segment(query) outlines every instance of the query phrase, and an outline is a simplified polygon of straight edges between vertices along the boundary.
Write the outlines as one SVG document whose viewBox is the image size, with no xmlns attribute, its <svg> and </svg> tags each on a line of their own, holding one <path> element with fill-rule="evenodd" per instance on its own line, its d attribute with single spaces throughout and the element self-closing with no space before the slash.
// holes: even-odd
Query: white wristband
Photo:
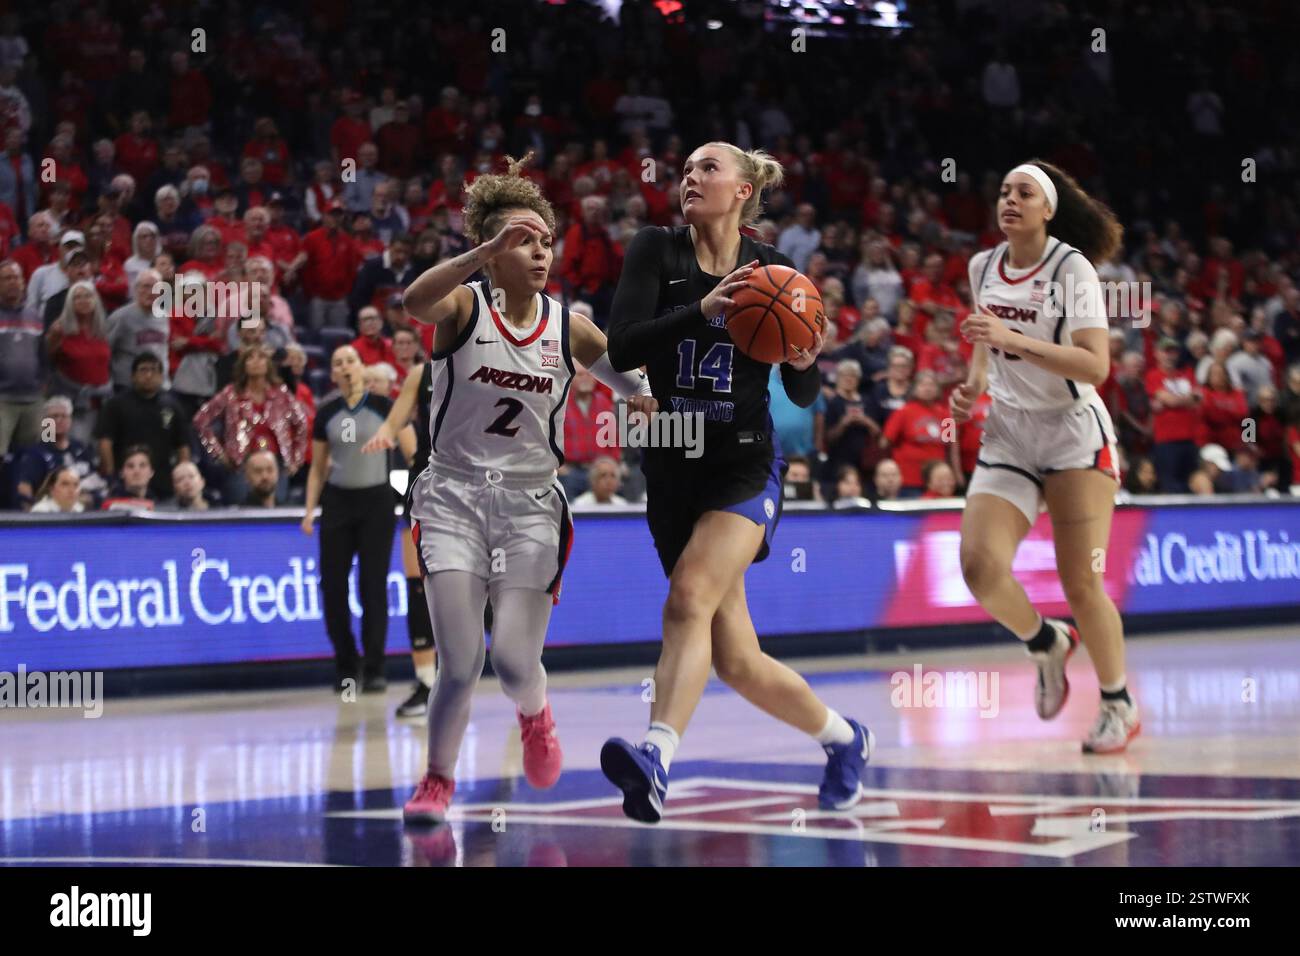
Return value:
<svg viewBox="0 0 1300 956">
<path fill-rule="evenodd" d="M 602 353 L 598 360 L 589 367 L 589 371 L 597 380 L 606 385 L 617 395 L 624 399 L 637 395 L 649 396 L 651 392 L 647 376 L 637 369 L 621 373 L 613 369 L 606 353 Z"/>
</svg>

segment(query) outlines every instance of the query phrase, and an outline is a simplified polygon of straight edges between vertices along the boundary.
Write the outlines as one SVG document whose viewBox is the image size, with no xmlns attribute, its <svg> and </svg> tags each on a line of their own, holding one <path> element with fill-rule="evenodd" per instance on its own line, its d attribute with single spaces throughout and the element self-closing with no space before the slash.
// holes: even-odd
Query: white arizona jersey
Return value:
<svg viewBox="0 0 1300 956">
<path fill-rule="evenodd" d="M 1071 345 L 1069 334 L 1078 329 L 1109 327 L 1096 269 L 1077 249 L 1049 235 L 1042 259 L 1033 266 L 1014 270 L 1007 265 L 1008 245 L 1005 241 L 993 249 L 974 255 L 969 262 L 969 279 L 975 304 L 999 317 L 1013 331 L 1043 342 Z M 1096 394 L 1093 385 L 1070 380 L 994 348 L 989 349 L 989 392 L 995 402 L 1032 412 L 1067 408 L 1077 400 Z"/>
<path fill-rule="evenodd" d="M 430 459 L 435 468 L 440 461 L 454 467 L 491 468 L 510 474 L 545 475 L 563 464 L 564 408 L 574 369 L 570 350 L 568 309 L 555 299 L 538 292 L 536 324 L 529 330 L 518 330 L 506 322 L 491 305 L 491 292 L 486 281 L 467 283 L 474 295 L 474 306 L 467 325 L 449 349 L 431 355 Z"/>
</svg>

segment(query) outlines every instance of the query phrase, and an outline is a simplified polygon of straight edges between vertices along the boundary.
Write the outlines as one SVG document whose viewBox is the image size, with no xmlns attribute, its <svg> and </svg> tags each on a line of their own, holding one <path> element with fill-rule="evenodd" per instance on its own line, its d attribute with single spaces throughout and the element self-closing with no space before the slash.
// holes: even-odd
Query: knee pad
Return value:
<svg viewBox="0 0 1300 956">
<path fill-rule="evenodd" d="M 422 577 L 410 577 L 406 579 L 408 596 L 407 624 L 409 641 L 412 651 L 420 651 L 433 649 L 435 645 L 432 626 L 425 594 L 424 582 Z"/>
</svg>

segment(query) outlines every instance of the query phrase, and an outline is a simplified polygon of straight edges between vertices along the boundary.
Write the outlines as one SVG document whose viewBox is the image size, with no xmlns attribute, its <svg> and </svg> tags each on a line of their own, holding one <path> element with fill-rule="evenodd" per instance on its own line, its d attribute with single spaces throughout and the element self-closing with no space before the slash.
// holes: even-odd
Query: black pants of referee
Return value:
<svg viewBox="0 0 1300 956">
<path fill-rule="evenodd" d="M 387 588 L 395 528 L 392 490 L 387 484 L 358 489 L 344 489 L 327 483 L 322 492 L 319 525 L 322 598 L 327 632 L 334 649 L 337 672 L 340 678 L 355 676 L 359 670 L 363 679 L 383 675 L 388 623 Z M 358 562 L 357 589 L 361 607 L 361 639 L 363 656 L 358 655 L 351 627 L 348 579 L 354 555 Z"/>
</svg>

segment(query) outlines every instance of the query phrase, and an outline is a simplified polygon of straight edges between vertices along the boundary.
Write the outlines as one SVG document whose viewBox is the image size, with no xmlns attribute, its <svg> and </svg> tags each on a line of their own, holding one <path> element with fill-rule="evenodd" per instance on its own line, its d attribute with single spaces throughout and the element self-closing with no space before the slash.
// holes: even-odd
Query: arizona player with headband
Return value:
<svg viewBox="0 0 1300 956">
<path fill-rule="evenodd" d="M 747 606 L 743 576 L 751 563 L 765 559 L 780 513 L 784 465 L 768 409 L 769 364 L 748 357 L 734 345 L 724 323 L 736 293 L 760 263 L 792 266 L 788 257 L 740 232 L 758 218 L 762 190 L 781 184 L 782 166 L 763 150 L 744 151 L 729 143 L 709 142 L 686 159 L 678 197 L 687 226 L 643 228 L 629 243 L 609 325 L 610 360 L 617 370 L 645 365 L 658 407 L 704 416 L 703 453 L 694 459 L 681 448 L 644 448 L 648 522 L 669 586 L 649 729 L 640 745 L 612 737 L 601 750 L 602 771 L 624 794 L 623 810 L 630 818 L 651 824 L 661 819 L 671 761 L 714 667 L 720 678 L 756 706 L 813 737 L 829 756 L 818 799 L 824 809 L 846 809 L 860 800 L 862 774 L 874 739 L 864 727 L 823 705 L 802 675 L 762 652 Z M 819 332 L 809 350 L 794 349 L 781 366 L 782 385 L 795 403 L 807 408 L 815 402 L 822 384 L 815 362 L 823 340 Z"/>
<path fill-rule="evenodd" d="M 485 656 L 483 610 L 490 593 L 493 610 L 492 663 L 505 693 L 515 702 L 521 731 L 525 775 L 532 786 L 546 789 L 558 780 L 562 758 L 540 656 L 573 535 L 568 506 L 555 472 L 563 462 L 563 416 L 575 358 L 640 413 L 654 410 L 644 375 L 615 373 L 606 357 L 606 338 L 591 322 L 543 293 L 553 259 L 554 211 L 533 182 L 519 173 L 531 158 L 531 152 L 504 174 L 480 175 L 466 191 L 465 232 L 475 248 L 424 271 L 405 291 L 404 307 L 417 320 L 435 325 L 432 371 L 432 414 L 429 463 L 409 488 L 411 521 L 438 647 L 438 669 L 428 704 L 428 769 L 403 812 L 408 823 L 442 822 L 454 790 L 454 770 Z M 481 270 L 486 279 L 461 284 Z"/>
<path fill-rule="evenodd" d="M 966 421 L 976 398 L 987 389 L 992 399 L 962 521 L 960 560 L 966 583 L 983 608 L 1024 642 L 1038 669 L 1036 708 L 1041 719 L 1051 719 L 1061 711 L 1070 692 L 1065 665 L 1083 637 L 1101 686 L 1100 714 L 1083 743 L 1085 753 L 1121 752 L 1140 729 L 1138 710 L 1126 688 L 1124 638 L 1121 617 L 1105 590 L 1097 561 L 1108 545 L 1118 480 L 1116 438 L 1108 410 L 1095 389 L 1109 376 L 1109 323 L 1093 261 L 1107 261 L 1119 245 L 1123 230 L 1108 207 L 1088 196 L 1071 176 L 1051 165 L 1037 160 L 1013 168 L 1004 178 L 997 207 L 998 223 L 1007 240 L 970 260 L 969 274 L 976 310 L 961 325 L 963 335 L 977 346 L 967 379 L 950 397 L 954 420 Z M 1011 572 L 1014 554 L 1045 505 L 1052 523 L 1058 575 L 1078 629 L 1038 613 Z"/>
</svg>

